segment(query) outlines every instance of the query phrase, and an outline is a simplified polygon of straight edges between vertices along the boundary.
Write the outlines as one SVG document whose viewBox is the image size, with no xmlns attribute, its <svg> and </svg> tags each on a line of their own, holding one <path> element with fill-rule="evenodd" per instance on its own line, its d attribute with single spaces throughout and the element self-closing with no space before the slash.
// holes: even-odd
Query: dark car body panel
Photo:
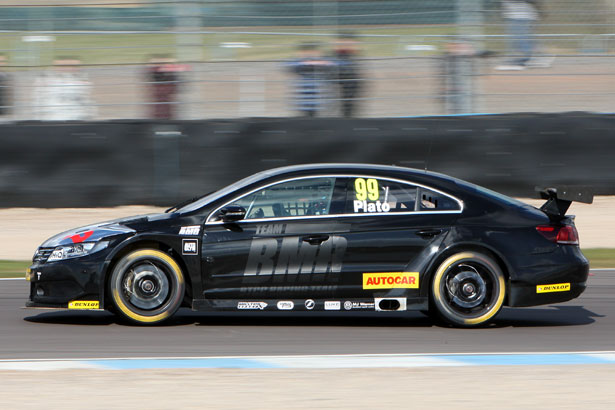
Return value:
<svg viewBox="0 0 615 410">
<path fill-rule="evenodd" d="M 322 164 L 281 168 L 260 173 L 168 214 L 147 215 L 93 225 L 56 235 L 42 245 L 46 249 L 78 241 L 91 231 L 87 240 L 102 240 L 110 242 L 105 249 L 83 257 L 52 262 L 36 259 L 30 269 L 31 292 L 27 306 L 64 308 L 73 300 L 98 300 L 105 307 L 105 286 L 115 262 L 129 250 L 141 246 L 155 246 L 177 259 L 189 285 L 186 303 L 196 310 L 237 310 L 240 302 L 263 303 L 252 307 L 279 310 L 278 301 L 293 301 L 293 310 L 324 310 L 327 301 L 347 302 L 351 309 L 378 309 L 374 301 L 389 298 L 405 299 L 405 309 L 427 309 L 429 300 L 429 282 L 435 269 L 445 256 L 462 249 L 481 250 L 492 255 L 502 267 L 508 282 L 506 304 L 510 306 L 527 306 L 565 301 L 576 297 L 585 289 L 589 265 L 577 245 L 562 245 L 551 242 L 536 231 L 536 226 L 551 223 L 548 215 L 533 207 L 453 178 L 435 173 L 390 166 L 351 164 Z M 405 181 L 418 187 L 417 193 L 433 190 L 459 201 L 459 210 L 415 210 L 399 214 L 392 213 L 319 215 L 311 217 L 275 217 L 226 223 L 215 220 L 217 210 L 234 200 L 268 185 L 311 176 L 336 176 L 334 195 L 343 194 L 342 180 L 357 177 L 378 178 Z M 363 280 L 365 273 L 385 273 L 416 272 L 417 287 L 366 288 Z M 570 291 L 538 294 L 536 286 L 570 282 Z"/>
</svg>

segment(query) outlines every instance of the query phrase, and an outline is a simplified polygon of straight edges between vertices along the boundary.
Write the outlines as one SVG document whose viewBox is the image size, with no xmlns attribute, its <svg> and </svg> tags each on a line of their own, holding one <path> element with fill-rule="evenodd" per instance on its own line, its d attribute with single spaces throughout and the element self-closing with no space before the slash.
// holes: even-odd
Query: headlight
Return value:
<svg viewBox="0 0 615 410">
<path fill-rule="evenodd" d="M 60 246 L 56 247 L 51 254 L 47 260 L 49 262 L 62 260 L 72 258 L 80 257 L 97 252 L 107 247 L 108 242 L 104 241 L 98 242 L 86 242 L 77 244 Z"/>
</svg>

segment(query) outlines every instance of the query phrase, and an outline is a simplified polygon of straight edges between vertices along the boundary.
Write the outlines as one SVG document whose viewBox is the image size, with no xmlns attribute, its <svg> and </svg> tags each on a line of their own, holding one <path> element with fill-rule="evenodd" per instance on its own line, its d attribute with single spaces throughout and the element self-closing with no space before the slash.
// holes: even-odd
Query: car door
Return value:
<svg viewBox="0 0 615 410">
<path fill-rule="evenodd" d="M 346 177 L 345 183 L 347 196 L 345 212 L 349 230 L 345 235 L 347 247 L 343 262 L 342 282 L 340 298 L 359 298 L 372 297 L 418 295 L 420 278 L 432 256 L 462 210 L 462 203 L 451 196 L 430 188 L 398 179 L 360 175 Z"/>
<path fill-rule="evenodd" d="M 203 257 L 202 273 L 206 299 L 219 299 L 313 298 L 334 294 L 335 284 L 339 282 L 342 262 L 346 247 L 344 234 L 350 228 L 335 221 L 335 217 L 343 211 L 345 204 L 345 190 L 335 182 L 339 180 L 334 176 L 300 177 L 268 184 L 232 200 L 213 212 L 205 224 L 202 253 Z M 231 223 L 221 221 L 220 211 L 229 207 L 242 207 L 245 211 L 245 218 Z"/>
</svg>

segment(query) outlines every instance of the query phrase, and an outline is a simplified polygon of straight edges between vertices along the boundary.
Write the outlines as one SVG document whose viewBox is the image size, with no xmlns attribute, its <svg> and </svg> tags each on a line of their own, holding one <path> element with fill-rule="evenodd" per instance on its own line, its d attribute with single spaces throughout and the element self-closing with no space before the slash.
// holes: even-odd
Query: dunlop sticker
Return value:
<svg viewBox="0 0 615 410">
<path fill-rule="evenodd" d="M 363 273 L 363 289 L 383 289 L 404 288 L 419 289 L 419 272 L 386 272 L 384 273 Z"/>
<path fill-rule="evenodd" d="M 559 292 L 570 291 L 571 286 L 570 283 L 561 283 L 559 284 L 537 285 L 536 288 L 536 293 L 542 293 Z"/>
<path fill-rule="evenodd" d="M 68 307 L 70 309 L 80 309 L 84 310 L 95 309 L 99 309 L 99 301 L 71 301 L 73 302 L 69 302 Z"/>
</svg>

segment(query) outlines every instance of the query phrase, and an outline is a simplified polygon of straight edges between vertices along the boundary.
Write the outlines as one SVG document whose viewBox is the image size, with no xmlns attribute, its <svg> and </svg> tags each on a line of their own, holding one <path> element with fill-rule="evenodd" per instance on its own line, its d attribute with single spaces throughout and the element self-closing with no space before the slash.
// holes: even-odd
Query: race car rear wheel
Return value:
<svg viewBox="0 0 615 410">
<path fill-rule="evenodd" d="M 443 261 L 439 266 L 433 278 L 431 289 L 432 293 L 432 300 L 439 315 L 444 321 L 457 326 L 468 327 L 483 325 L 493 318 L 500 310 L 503 304 L 506 288 L 504 275 L 498 264 L 490 257 L 482 253 L 471 251 L 467 251 L 452 255 Z"/>
<path fill-rule="evenodd" d="M 171 317 L 181 305 L 185 289 L 184 279 L 181 269 L 172 257 L 162 251 L 151 249 L 140 249 L 132 252 L 123 257 L 116 265 L 110 277 L 109 286 L 110 295 L 116 312 L 131 322 L 141 324 L 157 324 Z"/>
</svg>

